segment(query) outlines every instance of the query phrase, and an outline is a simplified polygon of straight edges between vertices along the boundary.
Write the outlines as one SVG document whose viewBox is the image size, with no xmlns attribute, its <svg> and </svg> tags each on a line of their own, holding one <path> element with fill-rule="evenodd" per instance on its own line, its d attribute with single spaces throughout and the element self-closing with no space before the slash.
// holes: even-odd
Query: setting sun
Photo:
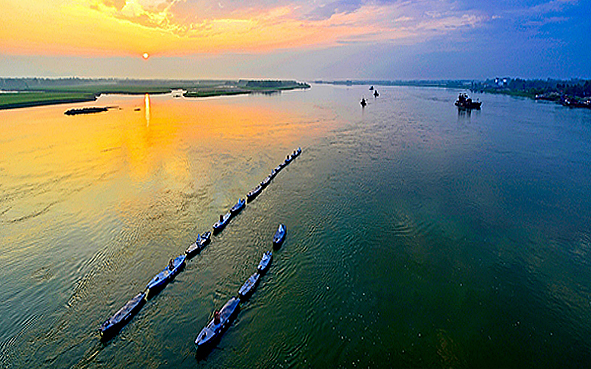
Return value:
<svg viewBox="0 0 591 369">
<path fill-rule="evenodd" d="M 146 51 L 142 56 L 144 60 L 147 60 L 149 57 L 149 55 Z"/>
</svg>

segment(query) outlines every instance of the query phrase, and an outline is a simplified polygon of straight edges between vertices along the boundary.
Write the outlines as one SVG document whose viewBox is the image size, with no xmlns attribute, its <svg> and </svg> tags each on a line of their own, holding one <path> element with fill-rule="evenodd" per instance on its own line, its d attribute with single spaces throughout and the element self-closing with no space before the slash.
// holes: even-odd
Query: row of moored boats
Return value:
<svg viewBox="0 0 591 369">
<path fill-rule="evenodd" d="M 186 260 L 191 258 L 204 249 L 211 240 L 212 232 L 208 231 L 202 234 L 199 234 L 195 242 L 188 247 L 184 253 L 170 260 L 168 265 L 164 269 L 151 279 L 143 291 L 139 293 L 131 299 L 120 309 L 100 326 L 99 331 L 103 339 L 107 339 L 113 336 L 140 310 L 147 300 L 154 296 L 160 291 L 182 270 L 186 263 Z M 250 203 L 271 181 L 278 173 L 294 159 L 301 154 L 301 148 L 297 148 L 278 166 L 263 181 L 247 194 L 247 199 Z M 213 225 L 213 234 L 221 232 L 234 216 L 235 216 L 245 207 L 246 203 L 244 199 L 239 199 L 237 203 L 225 214 L 220 216 L 220 220 Z M 245 289 L 246 292 L 254 290 L 263 271 L 257 271 L 258 277 L 251 276 L 254 282 L 250 288 Z M 278 230 L 276 236 L 281 235 L 281 228 L 285 234 L 285 226 L 280 225 Z M 249 293 L 239 293 L 243 300 Z M 227 311 L 235 304 L 233 303 L 224 310 L 226 306 L 221 311 Z M 220 312 L 220 319 L 223 314 Z M 265 259 L 263 256 L 262 264 Z M 271 254 L 269 254 L 269 263 Z"/>
<path fill-rule="evenodd" d="M 238 313 L 240 303 L 244 301 L 250 297 L 258 285 L 262 276 L 268 269 L 270 265 L 272 257 L 272 251 L 268 251 L 264 253 L 255 273 L 248 278 L 238 291 L 238 295 L 229 299 L 221 309 L 215 311 L 211 320 L 199 333 L 195 341 L 195 345 L 198 350 L 202 348 L 210 347 L 223 333 L 229 326 L 232 320 Z M 274 247 L 279 247 L 284 241 L 286 234 L 286 227 L 282 224 L 280 224 L 274 236 L 273 241 Z"/>
</svg>

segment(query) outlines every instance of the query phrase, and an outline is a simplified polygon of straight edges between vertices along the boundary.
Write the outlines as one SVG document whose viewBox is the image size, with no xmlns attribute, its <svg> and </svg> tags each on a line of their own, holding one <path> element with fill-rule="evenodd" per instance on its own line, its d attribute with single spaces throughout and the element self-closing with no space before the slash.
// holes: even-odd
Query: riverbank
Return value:
<svg viewBox="0 0 591 369">
<path fill-rule="evenodd" d="M 196 98 L 256 93 L 270 93 L 284 90 L 303 89 L 310 88 L 309 84 L 292 81 L 273 81 L 269 80 L 255 81 L 244 80 L 232 81 L 211 81 L 207 80 L 189 81 L 161 80 L 113 80 L 99 79 L 95 80 L 87 79 L 13 79 L 0 79 L 0 91 L 7 91 L 0 94 L 0 109 L 12 109 L 39 106 L 94 101 L 103 94 L 164 94 L 179 90 L 183 91 L 183 96 L 187 98 Z"/>
</svg>

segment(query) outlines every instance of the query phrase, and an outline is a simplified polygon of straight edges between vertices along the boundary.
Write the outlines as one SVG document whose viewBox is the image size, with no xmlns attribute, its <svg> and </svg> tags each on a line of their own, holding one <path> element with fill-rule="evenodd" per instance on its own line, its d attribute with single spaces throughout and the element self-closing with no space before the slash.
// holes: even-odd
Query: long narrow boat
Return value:
<svg viewBox="0 0 591 369">
<path fill-rule="evenodd" d="M 259 185 L 258 185 L 246 195 L 249 202 L 253 200 L 257 196 L 261 193 L 262 189 L 263 188 Z"/>
<path fill-rule="evenodd" d="M 245 206 L 245 200 L 243 199 L 239 199 L 237 203 L 230 209 L 230 213 L 233 215 L 235 215 L 239 213 Z"/>
<path fill-rule="evenodd" d="M 114 336 L 141 308 L 145 302 L 146 293 L 142 292 L 131 299 L 119 310 L 111 317 L 102 324 L 99 329 L 101 339 L 105 340 Z"/>
<path fill-rule="evenodd" d="M 283 242 L 285 238 L 286 234 L 286 228 L 284 224 L 280 224 L 273 238 L 273 244 L 277 246 L 280 246 Z"/>
<path fill-rule="evenodd" d="M 285 164 L 286 165 L 290 163 L 293 159 L 292 155 L 287 155 L 287 156 L 284 162 Z"/>
<path fill-rule="evenodd" d="M 238 293 L 241 299 L 245 299 L 246 298 L 251 294 L 253 293 L 260 279 L 260 274 L 256 271 L 243 285 L 239 290 Z"/>
<path fill-rule="evenodd" d="M 232 319 L 238 311 L 240 300 L 239 298 L 233 297 L 222 308 L 219 313 L 219 320 L 217 323 L 215 318 L 211 320 L 209 324 L 202 329 L 195 341 L 197 349 L 204 347 L 211 343 L 217 338 L 221 336 L 221 335 L 230 324 Z"/>
<path fill-rule="evenodd" d="M 302 151 L 301 147 L 298 147 L 294 152 L 294 156 L 296 156 L 296 157 L 300 155 Z"/>
<path fill-rule="evenodd" d="M 213 227 L 214 233 L 218 233 L 228 224 L 232 214 L 229 212 L 222 216 L 220 216 L 220 220 L 213 225 Z"/>
<path fill-rule="evenodd" d="M 264 253 L 262 258 L 257 268 L 258 272 L 262 274 L 263 273 L 267 270 L 270 264 L 272 257 L 272 251 L 268 251 Z"/>
<path fill-rule="evenodd" d="M 171 260 L 168 266 L 159 273 L 147 284 L 146 289 L 146 298 L 150 298 L 158 292 L 171 280 L 177 275 L 185 264 L 187 254 L 182 254 Z"/>
<path fill-rule="evenodd" d="M 195 254 L 199 252 L 210 242 L 211 238 L 211 233 L 212 232 L 208 231 L 198 236 L 196 240 L 193 244 L 189 246 L 185 252 L 188 258 L 192 258 Z"/>
<path fill-rule="evenodd" d="M 266 177 L 260 184 L 261 187 L 264 188 L 271 182 L 272 176 L 270 175 Z"/>
</svg>

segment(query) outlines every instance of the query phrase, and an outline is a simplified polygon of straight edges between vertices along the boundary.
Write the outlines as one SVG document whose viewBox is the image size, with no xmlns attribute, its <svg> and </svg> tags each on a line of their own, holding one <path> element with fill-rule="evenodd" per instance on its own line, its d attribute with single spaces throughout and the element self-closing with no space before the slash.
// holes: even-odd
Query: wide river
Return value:
<svg viewBox="0 0 591 369">
<path fill-rule="evenodd" d="M 459 112 L 453 104 L 460 90 L 387 87 L 362 110 L 359 99 L 371 96 L 367 86 L 344 87 L 313 85 L 311 89 L 274 94 L 197 99 L 174 98 L 170 95 L 134 96 L 104 95 L 97 102 L 0 111 L 0 368 L 334 368 L 338 367 L 531 368 L 591 367 L 591 111 L 501 95 L 477 95 L 483 102 L 482 111 Z M 145 286 L 149 280 L 196 239 L 299 145 L 304 151 L 199 254 L 111 340 L 102 343 L 97 328 Z M 255 270 L 279 223 L 287 225 L 287 240 L 274 256 L 270 269 L 215 349 L 204 357 L 196 355 L 194 341 L 199 331 Z M 64 110 L 83 106 L 117 106 L 106 113 L 65 117 Z"/>
</svg>

